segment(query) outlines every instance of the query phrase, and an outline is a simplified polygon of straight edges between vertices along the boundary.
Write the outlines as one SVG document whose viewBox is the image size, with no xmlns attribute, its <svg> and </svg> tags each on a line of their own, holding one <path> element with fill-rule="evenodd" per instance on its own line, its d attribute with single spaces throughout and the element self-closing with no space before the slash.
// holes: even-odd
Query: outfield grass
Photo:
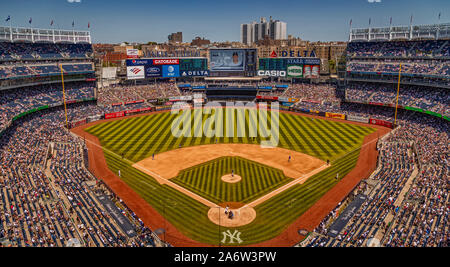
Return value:
<svg viewBox="0 0 450 267">
<path fill-rule="evenodd" d="M 213 109 L 212 115 L 219 117 L 213 127 L 217 126 L 225 133 L 228 129 L 226 123 L 234 114 L 234 136 L 237 136 L 238 124 L 245 130 L 244 137 L 207 137 L 203 135 L 199 137 L 186 137 L 175 138 L 172 134 L 171 129 L 172 121 L 180 115 L 168 112 L 147 116 L 136 117 L 128 119 L 107 122 L 87 128 L 86 131 L 98 137 L 102 146 L 134 162 L 150 157 L 151 155 L 171 150 L 176 148 L 204 144 L 214 144 L 217 138 L 217 143 L 259 143 L 263 140 L 269 140 L 259 136 L 266 134 L 268 130 L 259 131 L 255 142 L 249 137 L 249 123 L 254 123 L 257 119 L 256 111 L 245 110 L 245 115 L 240 116 L 236 109 Z M 376 129 L 332 121 L 316 119 L 284 113 L 280 113 L 279 127 L 280 137 L 278 146 L 310 155 L 326 161 L 328 159 L 333 161 L 346 153 L 359 147 L 366 135 L 371 133 Z M 202 112 L 195 109 L 191 114 L 192 127 L 191 133 L 208 127 L 204 124 L 211 115 L 203 114 L 202 123 L 193 121 L 194 112 Z M 272 126 L 271 116 L 267 116 L 269 127 Z M 190 114 L 181 114 L 185 116 Z"/>
<path fill-rule="evenodd" d="M 126 183 L 172 223 L 175 227 L 187 236 L 197 241 L 217 245 L 224 238 L 220 233 L 228 229 L 223 227 L 220 229 L 207 218 L 208 207 L 166 185 L 160 185 L 156 180 L 132 167 L 130 161 L 121 159 L 122 152 L 132 163 L 148 157 L 153 153 L 159 153 L 183 146 L 215 143 L 215 138 L 194 138 L 190 137 L 172 138 L 170 131 L 171 121 L 176 117 L 168 112 L 158 114 L 102 123 L 87 129 L 87 131 L 99 137 L 101 144 L 109 150 L 104 150 L 106 160 L 109 167 L 115 174 L 121 169 L 121 179 Z M 359 148 L 365 136 L 376 130 L 372 128 L 311 118 L 280 113 L 280 141 L 279 146 L 311 155 L 324 160 L 329 159 L 333 161 L 332 166 L 311 177 L 303 184 L 296 185 L 256 206 L 257 217 L 251 224 L 229 230 L 240 230 L 243 243 L 221 245 L 246 245 L 261 242 L 276 237 L 291 223 L 310 207 L 337 183 L 336 173 L 343 177 L 354 168 L 359 155 Z M 216 202 L 227 198 L 230 191 L 219 189 L 214 192 L 208 192 L 211 188 L 207 181 L 188 180 L 184 174 L 190 171 L 199 172 L 206 164 L 202 164 L 188 170 L 177 177 L 179 183 L 202 196 L 206 194 L 217 197 Z M 218 143 L 252 143 L 250 138 L 224 138 L 218 138 Z M 248 115 L 254 116 L 246 112 L 246 120 L 238 120 L 237 123 L 248 123 Z M 255 168 L 264 168 L 261 164 L 256 163 Z M 272 184 L 267 184 L 261 188 L 273 186 L 277 181 Z M 255 198 L 250 192 L 246 197 Z M 289 181 L 280 179 L 279 184 Z M 245 186 L 251 188 L 256 183 Z M 200 123 L 194 125 L 199 129 Z M 224 111 L 223 120 L 227 115 Z M 245 194 L 241 191 L 243 200 Z M 170 236 L 169 232 L 165 235 Z"/>
<path fill-rule="evenodd" d="M 217 204 L 225 202 L 238 202 L 249 203 L 254 200 L 293 180 L 293 179 L 286 177 L 282 171 L 250 160 L 238 157 L 222 157 L 190 168 L 183 171 L 176 177 L 169 180 Z M 222 175 L 231 173 L 232 168 L 234 173 L 241 176 L 242 180 L 237 183 L 228 183 L 221 180 Z"/>
</svg>

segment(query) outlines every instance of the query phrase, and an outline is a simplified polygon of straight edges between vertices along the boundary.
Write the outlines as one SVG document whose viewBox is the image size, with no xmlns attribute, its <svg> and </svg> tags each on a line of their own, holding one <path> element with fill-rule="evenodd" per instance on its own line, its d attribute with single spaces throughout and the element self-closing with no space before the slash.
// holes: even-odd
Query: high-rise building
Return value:
<svg viewBox="0 0 450 267">
<path fill-rule="evenodd" d="M 251 45 L 258 42 L 260 40 L 269 39 L 276 40 L 280 40 L 287 39 L 287 23 L 277 20 L 272 20 L 272 16 L 268 22 L 265 17 L 261 17 L 260 22 L 254 22 L 247 24 L 241 24 L 241 42 L 247 45 Z"/>
<path fill-rule="evenodd" d="M 169 43 L 182 43 L 182 32 L 176 32 L 178 33 L 173 33 L 168 36 L 168 39 Z"/>
</svg>

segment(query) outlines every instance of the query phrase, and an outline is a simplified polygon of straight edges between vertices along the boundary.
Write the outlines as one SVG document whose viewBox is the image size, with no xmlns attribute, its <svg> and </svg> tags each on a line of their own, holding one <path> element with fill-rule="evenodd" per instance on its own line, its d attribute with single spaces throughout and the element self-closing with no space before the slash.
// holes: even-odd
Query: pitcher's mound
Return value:
<svg viewBox="0 0 450 267">
<path fill-rule="evenodd" d="M 228 174 L 223 176 L 222 175 L 221 180 L 228 183 L 234 183 L 238 182 L 242 179 L 241 176 L 234 174 L 234 176 L 230 175 L 232 174 Z"/>
<path fill-rule="evenodd" d="M 225 208 L 221 207 L 215 207 L 211 208 L 208 212 L 208 218 L 214 223 L 221 226 L 228 227 L 239 227 L 251 223 L 256 217 L 256 211 L 252 207 L 247 206 L 236 209 L 234 208 L 229 208 L 229 211 L 233 211 L 233 218 L 231 219 L 225 212 Z"/>
</svg>

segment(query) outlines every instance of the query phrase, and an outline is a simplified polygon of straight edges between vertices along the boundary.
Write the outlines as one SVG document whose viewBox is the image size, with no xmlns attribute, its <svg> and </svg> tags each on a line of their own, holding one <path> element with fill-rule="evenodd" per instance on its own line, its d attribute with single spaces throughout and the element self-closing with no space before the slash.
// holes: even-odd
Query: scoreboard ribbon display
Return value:
<svg viewBox="0 0 450 267">
<path fill-rule="evenodd" d="M 130 59 L 126 61 L 127 69 L 127 78 L 130 79 L 159 78 L 173 78 L 183 76 L 208 76 L 209 74 L 207 60 L 206 58 L 185 58 L 181 59 L 177 58 L 158 59 Z"/>
</svg>

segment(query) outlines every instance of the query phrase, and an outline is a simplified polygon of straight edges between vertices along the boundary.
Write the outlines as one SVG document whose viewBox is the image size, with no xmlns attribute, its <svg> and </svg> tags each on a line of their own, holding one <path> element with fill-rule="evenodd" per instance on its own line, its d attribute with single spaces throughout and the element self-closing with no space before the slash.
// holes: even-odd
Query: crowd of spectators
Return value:
<svg viewBox="0 0 450 267">
<path fill-rule="evenodd" d="M 178 88 L 174 83 L 170 82 L 161 82 L 153 84 L 145 85 L 129 86 L 121 85 L 103 88 L 98 88 L 98 101 L 99 105 L 107 106 L 112 104 L 133 101 L 155 99 L 162 98 L 166 98 L 174 96 L 179 96 L 181 94 Z"/>
<path fill-rule="evenodd" d="M 92 57 L 93 50 L 91 44 L 68 44 L 60 43 L 56 44 L 50 43 L 22 43 L 0 42 L 0 60 L 16 60 L 39 59 L 54 59 L 77 58 L 87 58 Z"/>
<path fill-rule="evenodd" d="M 59 108 L 42 111 L 25 117 L 17 121 L 2 134 L 0 141 L 0 244 L 7 246 L 65 246 L 76 238 L 82 246 L 157 246 L 156 237 L 133 212 L 128 209 L 119 198 L 109 191 L 105 185 L 98 181 L 84 168 L 83 161 L 84 142 L 69 134 L 63 126 L 64 118 L 64 108 Z M 137 235 L 131 238 L 126 235 L 103 207 L 96 198 L 101 195 L 106 195 L 114 201 L 123 214 L 127 216 L 134 225 Z M 68 108 L 69 113 L 78 117 L 84 117 L 96 114 L 96 108 L 91 104 L 76 104 Z"/>
<path fill-rule="evenodd" d="M 0 79 L 19 78 L 25 76 L 32 76 L 55 75 L 62 73 L 59 66 L 57 63 L 45 64 L 41 64 L 31 63 L 33 64 L 21 65 L 0 65 Z M 62 64 L 64 74 L 71 74 L 83 72 L 94 72 L 92 63 L 66 63 Z"/>
<path fill-rule="evenodd" d="M 306 100 L 330 102 L 339 101 L 339 100 L 336 96 L 336 87 L 332 85 L 328 84 L 314 84 L 303 83 L 299 84 L 291 84 L 282 96 L 287 97 L 291 97 Z"/>
<path fill-rule="evenodd" d="M 401 73 L 405 74 L 424 75 L 433 75 L 437 76 L 450 77 L 450 70 L 448 66 L 449 61 L 430 62 L 398 62 L 394 63 L 388 62 L 374 62 L 352 61 L 347 64 L 347 71 L 352 72 L 361 72 L 384 73 L 399 73 L 400 67 L 400 63 L 402 64 Z"/>
<path fill-rule="evenodd" d="M 399 92 L 399 99 L 398 101 L 399 105 L 414 107 L 442 114 L 450 114 L 450 94 L 448 93 L 448 89 L 411 85 L 401 85 Z M 351 101 L 374 102 L 386 104 L 396 104 L 397 84 L 365 83 L 350 83 L 346 89 L 346 96 L 347 100 Z"/>
<path fill-rule="evenodd" d="M 27 111 L 47 105 L 51 105 L 63 102 L 63 92 L 61 84 L 49 84 L 47 85 L 42 85 L 1 91 L 0 96 L 0 129 L 3 129 L 6 124 L 13 118 L 18 115 Z M 65 94 L 66 102 L 94 98 L 94 84 L 90 82 L 74 82 L 65 84 Z"/>
<path fill-rule="evenodd" d="M 450 57 L 450 46 L 447 40 L 427 40 L 425 41 L 400 41 L 378 42 L 350 42 L 347 47 L 347 55 L 351 57 Z"/>
<path fill-rule="evenodd" d="M 450 243 L 449 229 L 449 202 L 448 185 L 450 148 L 449 125 L 445 120 L 425 114 L 401 111 L 398 116 L 398 122 L 400 127 L 384 140 L 379 142 L 378 147 L 379 153 L 378 170 L 371 178 L 371 188 L 368 192 L 366 200 L 336 238 L 328 236 L 328 228 L 333 220 L 336 210 L 332 211 L 315 230 L 314 236 L 307 241 L 305 246 L 366 246 L 371 238 L 377 238 L 382 246 L 417 246 L 448 247 Z M 343 113 L 351 115 L 366 116 L 370 113 L 378 111 L 378 118 L 392 121 L 393 114 L 392 109 L 382 107 L 343 103 L 340 107 Z"/>
</svg>

